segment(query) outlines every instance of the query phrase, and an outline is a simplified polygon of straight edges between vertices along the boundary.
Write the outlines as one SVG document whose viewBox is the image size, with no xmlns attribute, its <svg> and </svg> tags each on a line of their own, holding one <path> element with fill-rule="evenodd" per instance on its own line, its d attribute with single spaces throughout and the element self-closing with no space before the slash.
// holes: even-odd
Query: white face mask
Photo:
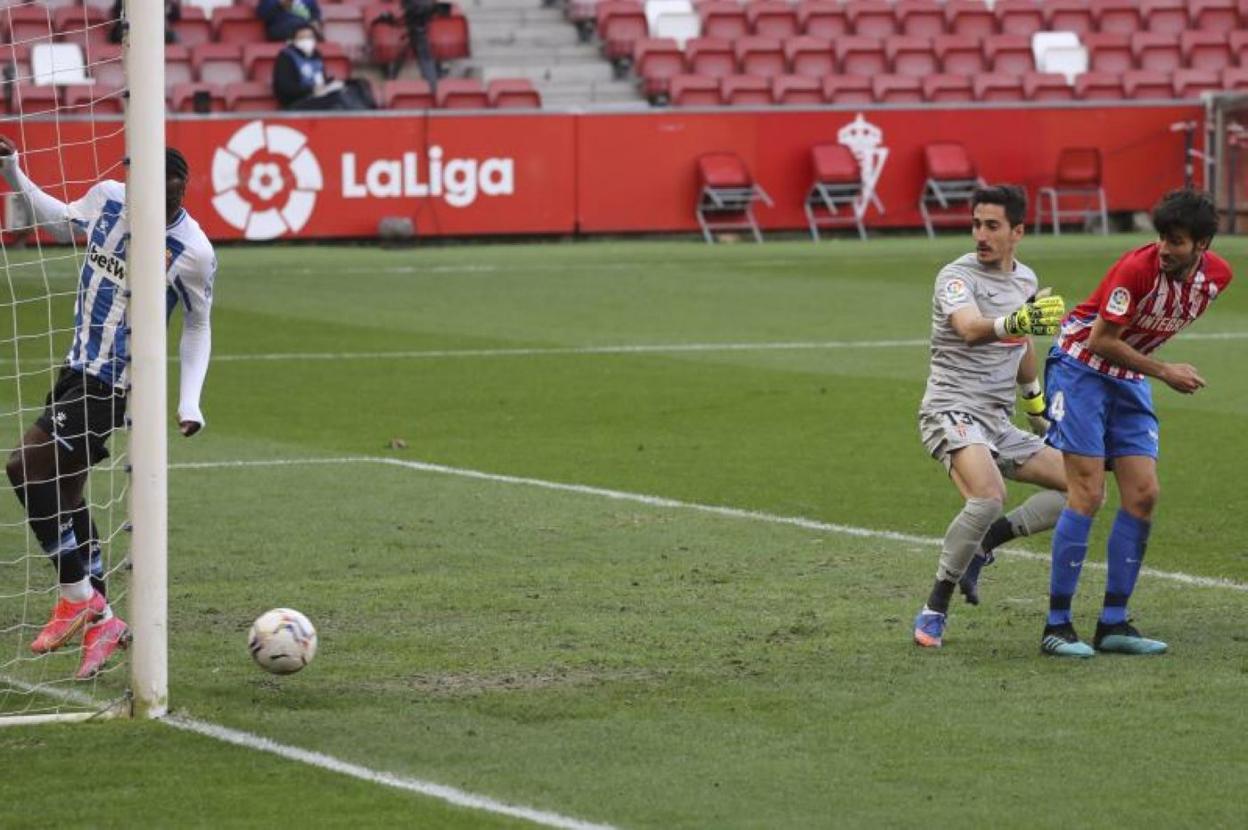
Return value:
<svg viewBox="0 0 1248 830">
<path fill-rule="evenodd" d="M 315 38 L 300 38 L 293 41 L 294 46 L 306 55 L 311 56 L 314 52 L 316 48 L 316 42 Z"/>
</svg>

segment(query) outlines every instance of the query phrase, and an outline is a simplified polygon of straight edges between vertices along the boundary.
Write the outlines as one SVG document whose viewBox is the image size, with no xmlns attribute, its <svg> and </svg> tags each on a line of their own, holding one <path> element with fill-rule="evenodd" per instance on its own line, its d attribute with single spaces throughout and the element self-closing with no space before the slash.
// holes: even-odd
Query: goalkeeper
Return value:
<svg viewBox="0 0 1248 830">
<path fill-rule="evenodd" d="M 994 548 L 1016 537 L 1052 529 L 1065 503 L 1065 478 L 1061 454 L 1042 442 L 1048 426 L 1031 335 L 1054 335 L 1065 310 L 1062 298 L 1037 291 L 1037 276 L 1013 257 L 1024 232 L 1026 197 L 1020 188 L 1004 185 L 977 189 L 972 198 L 972 233 L 976 249 L 943 267 L 936 278 L 932 312 L 930 373 L 919 413 L 920 436 L 930 455 L 941 461 L 966 503 L 946 530 L 932 593 L 914 621 L 914 642 L 923 647 L 941 647 L 951 598 L 960 582 L 969 602 L 978 603 L 976 576 Z M 1006 494 L 1004 477 L 1045 487 L 1007 515 L 1002 515 Z M 1012 423 L 1016 385 L 1032 430 L 1026 431 Z"/>
</svg>

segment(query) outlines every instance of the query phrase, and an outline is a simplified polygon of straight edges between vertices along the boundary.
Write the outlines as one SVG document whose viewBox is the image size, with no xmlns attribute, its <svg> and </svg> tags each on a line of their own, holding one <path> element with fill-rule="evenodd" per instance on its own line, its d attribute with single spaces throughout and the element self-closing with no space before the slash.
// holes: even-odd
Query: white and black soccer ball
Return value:
<svg viewBox="0 0 1248 830">
<path fill-rule="evenodd" d="M 311 662 L 317 652 L 317 633 L 310 621 L 299 611 L 287 608 L 277 608 L 267 611 L 258 617 L 251 627 L 248 639 L 248 648 L 255 662 L 264 670 L 276 674 L 291 674 L 299 671 Z"/>
</svg>

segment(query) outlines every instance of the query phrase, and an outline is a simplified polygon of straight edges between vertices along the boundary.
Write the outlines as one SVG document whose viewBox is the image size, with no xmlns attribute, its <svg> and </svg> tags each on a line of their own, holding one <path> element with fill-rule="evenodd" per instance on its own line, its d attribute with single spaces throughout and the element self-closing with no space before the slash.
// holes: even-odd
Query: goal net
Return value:
<svg viewBox="0 0 1248 830">
<path fill-rule="evenodd" d="M 1215 199 L 1222 222 L 1220 230 L 1227 233 L 1239 233 L 1248 230 L 1248 94 L 1228 92 L 1210 95 L 1206 99 L 1206 143 L 1208 150 L 1205 160 L 1206 182 Z"/>
<path fill-rule="evenodd" d="M 127 18 L 152 20 L 119 27 L 108 3 L 74 0 L 69 4 L 22 2 L 0 8 L 1 134 L 18 150 L 0 184 L 3 195 L 0 240 L 0 444 L 5 450 L 7 474 L 0 491 L 0 725 L 89 718 L 129 711 L 136 686 L 145 710 L 164 706 L 163 620 L 156 666 L 148 656 L 136 679 L 134 660 L 120 647 L 100 666 L 90 664 L 91 644 L 107 631 L 122 643 L 141 638 L 152 609 L 133 606 L 142 535 L 161 534 L 158 555 L 163 557 L 164 415 L 163 7 L 160 0 L 127 0 Z M 84 580 L 65 582 L 75 572 L 91 582 L 87 610 L 50 634 L 44 629 L 61 611 L 60 600 L 78 601 Z M 126 185 L 110 220 L 94 221 L 109 206 L 79 201 L 98 183 L 112 180 Z M 153 418 L 135 404 L 160 395 L 160 419 L 142 451 L 132 437 Z M 155 55 L 157 79 L 127 84 L 150 59 Z M 130 624 L 128 629 L 98 627 L 111 615 Z M 56 209 L 56 205 L 82 204 L 84 213 Z M 152 339 L 159 339 L 160 359 L 152 360 Z M 145 115 L 148 129 L 127 128 Z M 154 593 L 163 615 L 163 585 Z M 133 482 L 145 478 L 142 499 Z M 144 516 L 152 504 L 161 516 Z M 163 559 L 154 570 L 163 581 Z M 115 30 L 126 42 L 113 44 Z M 32 195 L 31 184 L 47 196 Z"/>
</svg>

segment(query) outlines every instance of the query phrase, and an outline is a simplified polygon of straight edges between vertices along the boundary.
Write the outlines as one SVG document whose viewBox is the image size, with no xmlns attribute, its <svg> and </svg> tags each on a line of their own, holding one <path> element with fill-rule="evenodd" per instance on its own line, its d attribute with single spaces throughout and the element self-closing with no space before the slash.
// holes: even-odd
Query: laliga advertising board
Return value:
<svg viewBox="0 0 1248 830">
<path fill-rule="evenodd" d="M 374 236 L 383 217 L 412 218 L 418 235 L 455 235 L 479 233 L 532 233 L 574 227 L 574 182 L 572 166 L 574 129 L 568 119 L 536 117 L 522 119 L 525 123 L 459 116 L 454 118 L 408 117 L 297 118 L 269 117 L 170 123 L 168 140 L 185 151 L 193 173 L 186 204 L 211 238 L 261 240 Z"/>
</svg>

